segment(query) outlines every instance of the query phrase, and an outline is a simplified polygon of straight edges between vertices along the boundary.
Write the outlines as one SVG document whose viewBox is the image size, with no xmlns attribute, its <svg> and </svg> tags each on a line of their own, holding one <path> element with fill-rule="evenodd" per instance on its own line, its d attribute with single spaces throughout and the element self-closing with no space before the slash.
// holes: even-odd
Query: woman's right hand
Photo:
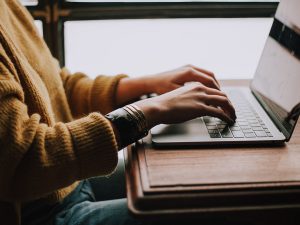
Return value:
<svg viewBox="0 0 300 225">
<path fill-rule="evenodd" d="M 135 103 L 143 112 L 147 120 L 149 130 L 150 129 L 159 124 L 171 124 L 184 122 L 202 116 L 209 116 L 216 117 L 229 123 L 230 124 L 234 123 L 236 117 L 234 108 L 230 101 L 224 93 L 216 89 L 208 87 L 198 82 L 190 83 L 172 91 L 155 97 L 139 101 Z"/>
</svg>

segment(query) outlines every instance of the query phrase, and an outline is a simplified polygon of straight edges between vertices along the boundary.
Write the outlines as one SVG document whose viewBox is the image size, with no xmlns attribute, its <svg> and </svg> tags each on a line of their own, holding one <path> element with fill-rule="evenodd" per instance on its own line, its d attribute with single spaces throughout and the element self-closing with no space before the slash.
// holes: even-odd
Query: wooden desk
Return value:
<svg viewBox="0 0 300 225">
<path fill-rule="evenodd" d="M 130 210 L 136 215 L 150 217 L 154 216 L 183 215 L 244 215 L 244 213 L 263 212 L 300 211 L 300 126 L 298 121 L 296 129 L 290 142 L 280 147 L 251 147 L 219 148 L 177 149 L 154 149 L 148 137 L 132 146 L 125 151 L 128 204 Z M 247 85 L 249 81 L 225 81 L 222 85 Z"/>
</svg>

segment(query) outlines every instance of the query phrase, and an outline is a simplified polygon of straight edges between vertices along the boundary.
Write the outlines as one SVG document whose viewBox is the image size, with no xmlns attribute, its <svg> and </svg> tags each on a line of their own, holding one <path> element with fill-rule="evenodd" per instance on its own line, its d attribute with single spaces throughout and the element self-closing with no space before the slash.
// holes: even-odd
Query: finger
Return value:
<svg viewBox="0 0 300 225">
<path fill-rule="evenodd" d="M 196 81 L 200 82 L 206 86 L 212 88 L 219 90 L 220 90 L 220 88 L 218 84 L 213 78 L 208 75 L 204 73 L 202 73 L 194 69 L 192 69 L 192 73 L 194 76 L 193 75 L 193 80 Z"/>
<path fill-rule="evenodd" d="M 235 110 L 233 106 L 229 100 L 229 99 L 223 96 L 215 95 L 207 95 L 204 100 L 207 105 L 211 105 L 217 107 L 221 107 L 225 113 L 227 112 L 232 120 L 235 120 L 236 118 Z"/>
<path fill-rule="evenodd" d="M 216 117 L 226 122 L 231 125 L 232 124 L 234 124 L 234 120 L 231 119 L 223 110 L 212 106 L 204 105 L 202 107 L 204 113 L 208 116 Z"/>
<path fill-rule="evenodd" d="M 204 73 L 213 78 L 219 86 L 220 88 L 220 85 L 213 72 L 209 71 L 199 67 L 193 65 L 189 65 L 189 66 L 198 71 L 202 73 Z"/>
<path fill-rule="evenodd" d="M 227 95 L 223 92 L 219 90 L 212 88 L 204 87 L 204 92 L 207 94 L 213 95 L 217 95 L 227 97 Z"/>
<path fill-rule="evenodd" d="M 228 99 L 231 104 L 232 105 L 233 105 L 231 101 L 224 92 L 223 92 L 219 90 L 217 90 L 212 88 L 204 87 L 204 92 L 207 94 L 214 95 L 218 95 L 223 96 L 227 98 L 228 98 Z"/>
</svg>

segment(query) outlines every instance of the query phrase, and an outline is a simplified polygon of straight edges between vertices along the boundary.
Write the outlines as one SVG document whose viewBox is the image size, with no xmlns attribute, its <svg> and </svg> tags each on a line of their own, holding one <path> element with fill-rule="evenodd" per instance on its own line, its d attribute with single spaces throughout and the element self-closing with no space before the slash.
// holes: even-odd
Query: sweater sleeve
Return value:
<svg viewBox="0 0 300 225">
<path fill-rule="evenodd" d="M 61 75 L 67 97 L 73 116 L 78 118 L 91 112 L 102 112 L 100 113 L 105 114 L 116 108 L 116 92 L 119 81 L 123 78 L 127 77 L 126 75 L 108 76 L 100 75 L 94 80 L 90 79 L 89 77 L 82 73 L 70 74 L 66 68 L 62 68 Z"/>
<path fill-rule="evenodd" d="M 87 116 L 69 123 L 57 123 L 52 126 L 49 126 L 41 122 L 41 118 L 39 114 L 35 114 L 29 115 L 27 109 L 24 98 L 24 94 L 20 85 L 12 76 L 0 60 L 0 169 L 0 201 L 22 201 L 31 200 L 42 197 L 56 190 L 69 185 L 75 181 L 94 176 L 108 174 L 114 170 L 117 164 L 117 145 L 114 134 L 109 122 L 100 113 L 93 113 Z"/>
</svg>

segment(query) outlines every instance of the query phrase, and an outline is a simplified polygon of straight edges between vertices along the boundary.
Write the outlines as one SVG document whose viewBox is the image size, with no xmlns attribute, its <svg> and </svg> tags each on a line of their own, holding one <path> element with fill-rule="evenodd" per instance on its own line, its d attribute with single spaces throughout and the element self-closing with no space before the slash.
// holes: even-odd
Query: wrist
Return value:
<svg viewBox="0 0 300 225">
<path fill-rule="evenodd" d="M 153 93 L 151 86 L 151 80 L 149 76 L 144 76 L 146 77 L 132 78 L 124 78 L 119 81 L 118 90 L 117 88 L 116 98 L 117 106 L 122 106 L 137 99 L 143 95 Z"/>
<path fill-rule="evenodd" d="M 149 94 L 156 93 L 155 86 L 156 86 L 155 81 L 155 80 L 152 75 L 147 75 L 149 76 L 144 76 L 139 79 L 141 79 L 140 82 L 142 85 L 145 92 L 144 94 Z"/>
<path fill-rule="evenodd" d="M 106 119 L 110 121 L 113 129 L 114 129 L 116 139 L 118 143 L 118 148 L 120 149 L 129 145 L 144 137 L 148 134 L 148 128 L 146 119 L 144 114 L 142 110 L 138 106 L 134 104 L 130 104 L 116 110 L 105 115 Z"/>
<path fill-rule="evenodd" d="M 161 113 L 161 108 L 158 104 L 158 103 L 152 101 L 152 99 L 146 99 L 134 103 L 141 109 L 141 110 L 145 116 L 145 117 L 147 121 L 148 128 L 149 130 L 153 127 L 159 124 L 160 124 L 160 118 L 159 120 Z"/>
</svg>

